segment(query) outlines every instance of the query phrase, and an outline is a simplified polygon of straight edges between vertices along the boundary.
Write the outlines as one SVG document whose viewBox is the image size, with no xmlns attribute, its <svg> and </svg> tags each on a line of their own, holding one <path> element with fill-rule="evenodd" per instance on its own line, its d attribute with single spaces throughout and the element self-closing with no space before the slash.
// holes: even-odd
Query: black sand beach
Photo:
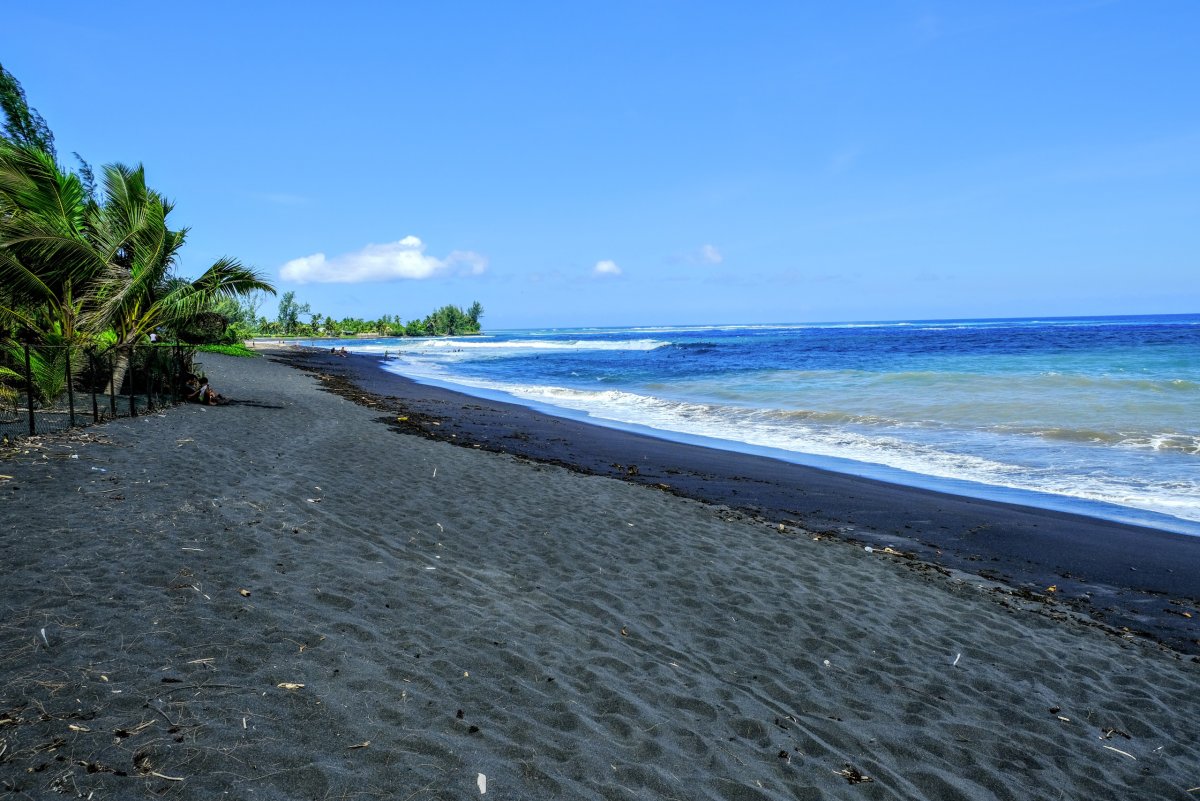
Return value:
<svg viewBox="0 0 1200 801">
<path fill-rule="evenodd" d="M 852 541 L 892 547 L 931 563 L 997 580 L 1007 588 L 1053 600 L 1108 626 L 1157 638 L 1186 653 L 1200 654 L 1200 626 L 1181 613 L 1200 604 L 1200 538 L 1078 515 L 952 495 L 823 470 L 763 457 L 695 446 L 543 414 L 523 406 L 482 399 L 414 382 L 379 369 L 380 360 L 365 356 L 338 357 L 323 353 L 290 351 L 276 358 L 318 373 L 329 388 L 362 403 L 365 389 L 379 406 L 410 418 L 399 427 L 434 438 L 508 453 L 586 473 L 618 477 L 710 503 L 726 505 L 770 521 L 784 521 Z"/>
<path fill-rule="evenodd" d="M 373 360 L 307 355 L 305 372 L 270 361 L 205 356 L 205 371 L 235 403 L 224 407 L 189 406 L 19 445 L 0 460 L 0 798 L 799 799 L 1188 799 L 1200 796 L 1200 664 L 1195 663 L 1197 545 L 1187 538 L 1036 510 L 950 497 L 601 429 L 414 384 L 378 372 Z"/>
</svg>

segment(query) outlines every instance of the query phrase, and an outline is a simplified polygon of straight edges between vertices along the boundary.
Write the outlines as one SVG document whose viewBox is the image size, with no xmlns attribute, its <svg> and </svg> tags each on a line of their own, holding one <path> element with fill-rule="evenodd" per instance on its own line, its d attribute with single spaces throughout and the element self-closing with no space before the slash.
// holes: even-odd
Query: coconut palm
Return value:
<svg viewBox="0 0 1200 801">
<path fill-rule="evenodd" d="M 228 257 L 218 260 L 193 282 L 175 276 L 179 252 L 186 239 L 187 229 L 171 230 L 166 221 L 174 205 L 146 185 L 143 166 L 110 165 L 104 168 L 104 201 L 95 218 L 92 236 L 96 248 L 106 255 L 106 266 L 89 282 L 83 322 L 92 331 L 112 330 L 116 348 L 135 344 L 155 328 L 175 328 L 206 312 L 216 301 L 260 291 L 275 292 L 259 273 Z M 118 384 L 124 369 L 120 360 L 113 384 Z"/>
<path fill-rule="evenodd" d="M 188 229 L 170 230 L 166 220 L 174 205 L 146 185 L 144 168 L 115 165 L 105 167 L 103 204 L 92 203 L 78 176 L 63 172 L 49 155 L 35 148 L 0 141 L 0 282 L 6 293 L 0 300 L 0 313 L 26 328 L 46 332 L 46 311 L 66 341 L 75 341 L 82 329 L 94 334 L 111 328 L 117 335 L 116 346 L 133 344 L 155 327 L 174 325 L 204 311 L 212 301 L 260 290 L 275 290 L 256 272 L 227 257 L 216 262 L 194 281 L 178 280 L 173 273 Z"/>
<path fill-rule="evenodd" d="M 104 168 L 105 202 L 98 215 L 95 239 L 105 252 L 113 254 L 107 265 L 89 286 L 87 324 L 93 331 L 111 327 L 117 334 L 117 346 L 132 344 L 157 327 L 173 327 L 207 310 L 216 300 L 245 295 L 257 290 L 274 292 L 274 288 L 258 273 L 229 258 L 219 259 L 194 281 L 178 279 L 174 273 L 180 249 L 185 241 L 188 229 L 171 230 L 166 223 L 174 204 L 146 186 L 143 168 L 114 165 Z"/>
<path fill-rule="evenodd" d="M 171 230 L 166 221 L 174 205 L 146 185 L 143 167 L 106 166 L 102 203 L 93 202 L 79 177 L 63 172 L 51 156 L 35 147 L 0 140 L 0 320 L 7 329 L 24 328 L 45 342 L 53 331 L 66 346 L 78 346 L 101 335 L 122 353 L 156 327 L 175 327 L 204 312 L 213 301 L 258 290 L 275 291 L 259 274 L 230 259 L 220 259 L 193 282 L 173 275 L 188 230 Z M 118 358 L 112 384 L 119 385 L 127 366 L 124 355 Z"/>
<path fill-rule="evenodd" d="M 67 343 L 74 344 L 80 340 L 79 321 L 82 305 L 82 289 L 105 268 L 105 257 L 92 246 L 90 221 L 97 209 L 79 177 L 61 170 L 50 155 L 35 147 L 0 140 L 0 286 L 5 287 L 0 297 L 0 325 L 32 331 L 39 340 L 52 329 Z"/>
<path fill-rule="evenodd" d="M 52 340 L 46 343 L 26 344 L 6 343 L 0 344 L 0 352 L 7 356 L 11 363 L 20 364 L 27 352 L 30 366 L 29 383 L 34 391 L 30 403 L 50 406 L 66 392 L 67 386 L 66 372 L 69 363 L 68 348 L 59 341 Z M 11 381 L 20 382 L 24 380 L 23 376 L 11 370 L 0 368 L 0 379 L 7 378 Z M 9 387 L 10 392 L 0 391 L 0 404 L 15 392 L 15 387 Z"/>
<path fill-rule="evenodd" d="M 20 374 L 0 364 L 0 421 L 7 422 L 15 419 L 16 405 L 19 398 L 19 392 L 16 388 L 17 383 L 23 378 Z"/>
</svg>

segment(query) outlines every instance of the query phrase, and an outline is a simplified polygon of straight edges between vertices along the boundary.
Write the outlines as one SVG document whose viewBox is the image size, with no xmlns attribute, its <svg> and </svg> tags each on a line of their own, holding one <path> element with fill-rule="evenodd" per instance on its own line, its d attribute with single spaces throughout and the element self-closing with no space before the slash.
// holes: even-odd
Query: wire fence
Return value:
<svg viewBox="0 0 1200 801">
<path fill-rule="evenodd" d="M 186 397 L 185 380 L 200 366 L 193 361 L 195 348 L 170 344 L 158 344 L 105 349 L 9 342 L 0 342 L 0 438 L 11 440 L 21 437 L 53 433 L 123 417 L 132 417 L 156 411 L 179 402 Z"/>
</svg>

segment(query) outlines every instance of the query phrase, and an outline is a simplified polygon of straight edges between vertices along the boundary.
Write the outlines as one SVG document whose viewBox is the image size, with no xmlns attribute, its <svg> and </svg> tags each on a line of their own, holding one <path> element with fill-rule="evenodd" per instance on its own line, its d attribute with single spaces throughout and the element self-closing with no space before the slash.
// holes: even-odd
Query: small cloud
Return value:
<svg viewBox="0 0 1200 801">
<path fill-rule="evenodd" d="M 719 264 L 723 262 L 724 258 L 722 253 L 714 245 L 706 244 L 699 249 L 698 258 L 702 263 L 711 264 Z"/>
<path fill-rule="evenodd" d="M 487 259 L 479 254 L 469 251 L 453 251 L 444 260 L 425 254 L 425 245 L 419 238 L 410 235 L 396 242 L 381 244 L 369 244 L 359 251 L 328 258 L 323 252 L 289 261 L 279 271 L 283 279 L 303 283 L 355 283 L 373 281 L 420 280 L 455 271 L 470 275 L 479 275 L 487 269 Z"/>
<path fill-rule="evenodd" d="M 597 276 L 603 276 L 607 275 L 618 276 L 622 274 L 621 268 L 612 260 L 604 260 L 597 262 L 593 270 L 593 274 Z"/>
<path fill-rule="evenodd" d="M 724 255 L 715 245 L 705 244 L 697 248 L 689 251 L 677 252 L 665 258 L 666 262 L 672 264 L 681 264 L 694 265 L 698 264 L 709 265 L 721 264 L 724 260 Z"/>
<path fill-rule="evenodd" d="M 446 264 L 459 268 L 460 272 L 471 275 L 480 275 L 486 271 L 488 264 L 487 259 L 480 254 L 470 251 L 456 251 L 451 252 L 446 259 Z"/>
</svg>

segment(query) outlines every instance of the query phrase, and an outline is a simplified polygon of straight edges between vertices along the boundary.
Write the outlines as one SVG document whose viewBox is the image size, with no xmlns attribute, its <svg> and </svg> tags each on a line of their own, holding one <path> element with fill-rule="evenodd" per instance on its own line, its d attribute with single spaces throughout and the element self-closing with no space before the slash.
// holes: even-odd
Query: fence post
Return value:
<svg viewBox="0 0 1200 801">
<path fill-rule="evenodd" d="M 95 365 L 94 350 L 89 349 L 87 353 L 89 366 L 89 373 L 91 377 L 93 421 L 95 423 L 99 423 L 99 416 L 96 386 L 97 375 Z"/>
<path fill-rule="evenodd" d="M 134 393 L 136 376 L 134 358 L 134 350 L 130 344 L 127 348 L 128 367 L 126 371 L 129 381 L 129 395 L 130 417 L 137 417 L 135 397 Z"/>
<path fill-rule="evenodd" d="M 65 377 L 66 379 L 69 403 L 69 413 L 70 427 L 74 428 L 76 426 L 75 417 L 75 407 L 73 389 L 72 371 L 71 362 L 71 349 L 70 345 L 65 345 L 65 359 L 66 365 L 65 369 L 66 373 Z"/>
<path fill-rule="evenodd" d="M 178 338 L 177 338 L 173 348 L 172 371 L 172 397 L 175 404 L 179 404 L 182 398 L 181 389 L 183 382 L 183 373 L 184 375 L 182 360 Z"/>
<path fill-rule="evenodd" d="M 155 378 L 154 364 L 155 352 L 152 344 L 146 351 L 146 371 L 147 411 L 151 412 L 155 411 L 154 376 Z"/>
<path fill-rule="evenodd" d="M 30 436 L 36 435 L 36 431 L 33 404 L 33 387 L 31 365 L 29 347 L 29 342 L 24 342 L 24 356 L 26 376 L 27 405 L 28 409 L 28 424 Z"/>
<path fill-rule="evenodd" d="M 115 364 L 111 355 L 115 351 L 109 350 L 106 354 L 108 362 L 107 367 L 108 367 L 110 388 L 109 396 L 110 406 L 110 412 L 114 420 L 117 416 L 116 395 L 119 389 L 115 383 Z"/>
</svg>

